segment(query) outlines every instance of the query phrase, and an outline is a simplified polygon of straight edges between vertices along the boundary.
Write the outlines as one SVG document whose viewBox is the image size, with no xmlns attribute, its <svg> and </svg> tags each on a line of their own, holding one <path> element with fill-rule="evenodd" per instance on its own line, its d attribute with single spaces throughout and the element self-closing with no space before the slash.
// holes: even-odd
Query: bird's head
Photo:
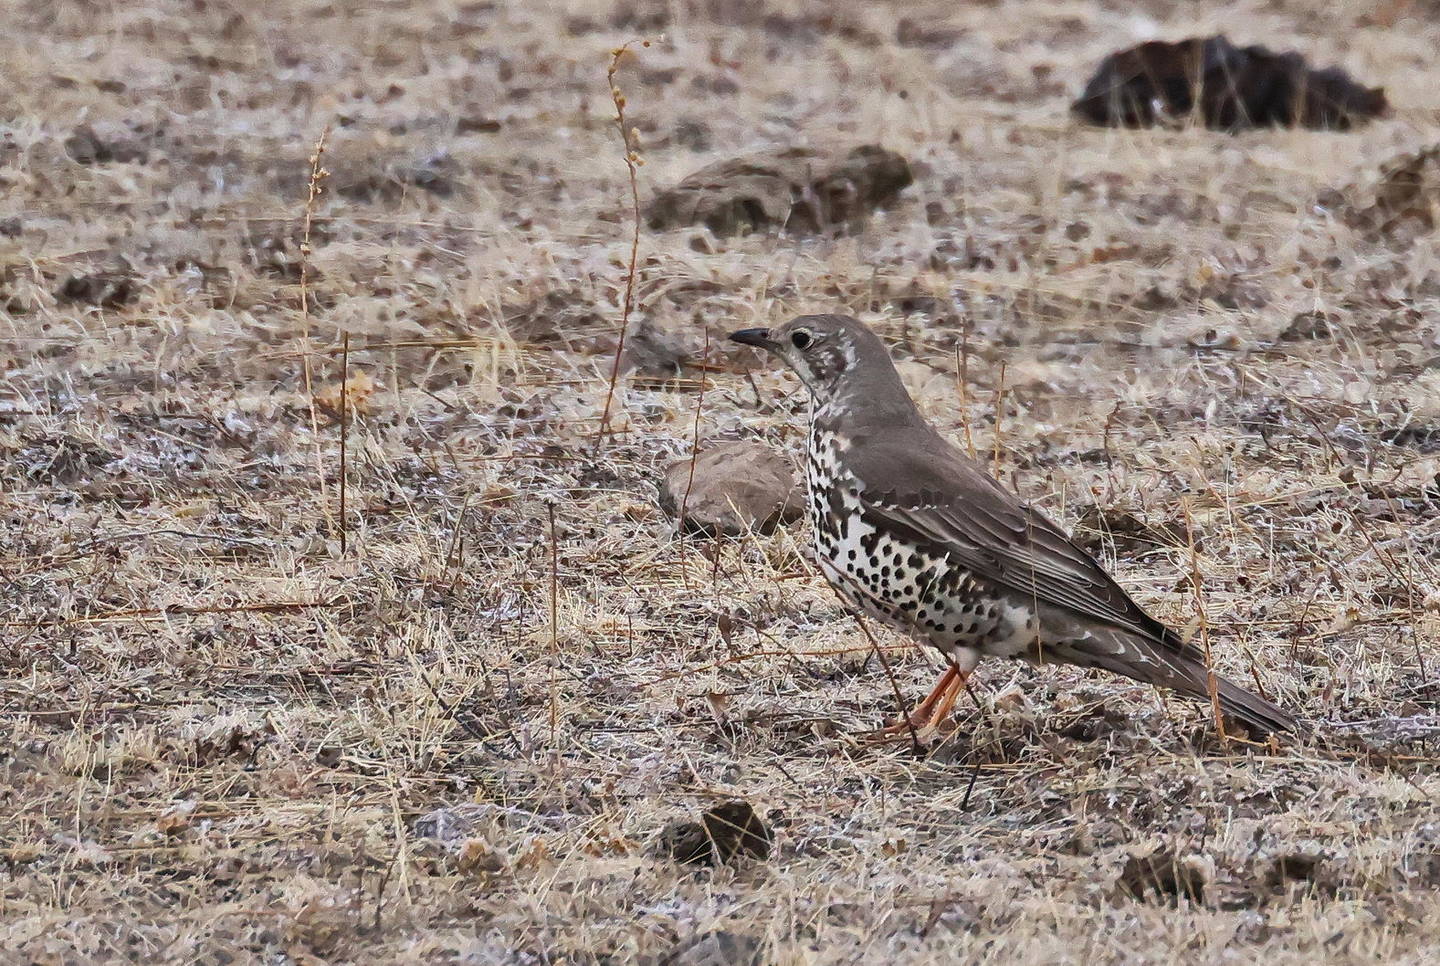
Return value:
<svg viewBox="0 0 1440 966">
<path fill-rule="evenodd" d="M 729 335 L 731 341 L 760 348 L 779 358 L 799 376 L 821 406 L 854 392 L 863 392 L 862 382 L 868 380 L 899 385 L 890 357 L 879 337 L 859 320 L 842 315 L 808 315 L 796 318 L 774 329 L 756 328 L 740 330 Z"/>
</svg>

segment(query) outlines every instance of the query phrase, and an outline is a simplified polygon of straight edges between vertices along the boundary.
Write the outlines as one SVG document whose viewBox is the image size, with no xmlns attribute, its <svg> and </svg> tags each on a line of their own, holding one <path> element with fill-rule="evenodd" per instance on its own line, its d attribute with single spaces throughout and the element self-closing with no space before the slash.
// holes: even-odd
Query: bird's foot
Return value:
<svg viewBox="0 0 1440 966">
<path fill-rule="evenodd" d="M 879 743 L 910 739 L 927 742 L 938 734 L 940 728 L 948 718 L 960 695 L 965 689 L 970 674 L 950 665 L 930 693 L 905 719 L 865 735 L 868 741 Z"/>
</svg>

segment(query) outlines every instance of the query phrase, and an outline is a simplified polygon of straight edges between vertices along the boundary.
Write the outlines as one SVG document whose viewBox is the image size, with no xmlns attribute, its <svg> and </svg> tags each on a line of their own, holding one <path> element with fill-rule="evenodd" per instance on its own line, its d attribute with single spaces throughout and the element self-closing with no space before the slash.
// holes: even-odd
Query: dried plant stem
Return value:
<svg viewBox="0 0 1440 966">
<path fill-rule="evenodd" d="M 996 390 L 995 407 L 995 427 L 993 440 L 992 463 L 992 474 L 998 479 L 1001 472 L 1001 461 L 1003 430 L 1002 426 L 1005 395 L 1005 386 L 1006 364 L 1002 361 L 1000 366 Z"/>
<path fill-rule="evenodd" d="M 607 82 L 616 113 L 615 121 L 621 134 L 630 189 L 633 223 L 630 254 L 627 268 L 621 320 L 604 403 L 594 445 L 598 451 L 610 429 L 609 420 L 633 304 L 641 218 L 638 188 L 638 168 L 643 162 L 638 152 L 637 133 L 628 129 L 625 111 L 626 99 L 616 83 L 616 77 L 622 58 L 635 41 L 629 41 L 612 51 L 611 61 L 607 71 Z M 650 40 L 639 41 L 645 47 L 650 46 Z"/>
<path fill-rule="evenodd" d="M 848 603 L 837 589 L 831 586 L 832 592 L 843 607 L 849 611 L 853 619 L 867 640 L 873 653 L 876 655 L 889 682 L 900 713 L 909 733 L 913 749 L 918 756 L 923 750 L 917 732 L 887 657 L 872 634 L 859 611 Z"/>
<path fill-rule="evenodd" d="M 312 369 L 311 323 L 309 283 L 312 229 L 317 204 L 322 193 L 324 180 L 329 174 L 322 164 L 331 129 L 327 123 L 315 143 L 309 160 L 310 168 L 307 184 L 307 197 L 304 205 L 299 269 L 300 303 L 302 329 L 303 383 L 308 402 L 310 427 L 314 448 L 317 481 L 320 489 L 322 511 L 329 522 L 330 511 L 324 488 L 324 473 Z"/>
<path fill-rule="evenodd" d="M 957 349 L 957 381 L 960 400 L 963 427 L 968 456 L 973 460 L 978 459 L 970 422 L 970 413 L 968 393 L 969 322 L 962 324 L 961 342 Z"/>
<path fill-rule="evenodd" d="M 1107 479 L 1108 491 L 1107 502 L 1113 502 L 1118 486 L 1114 466 L 1114 458 L 1112 448 L 1112 432 L 1115 420 L 1119 413 L 1122 405 L 1122 400 L 1117 398 L 1114 406 L 1104 423 L 1102 439 L 1107 471 Z"/>
<path fill-rule="evenodd" d="M 455 573 L 450 584 L 452 588 L 457 585 L 460 576 L 459 565 L 462 561 L 464 547 L 463 530 L 464 520 L 470 504 L 473 493 L 467 490 L 457 517 L 449 546 L 447 550 L 443 572 L 448 573 L 455 567 Z"/>
<path fill-rule="evenodd" d="M 692 437 L 692 453 L 689 463 L 686 487 L 682 497 L 679 516 L 680 525 L 679 529 L 682 552 L 686 529 L 685 522 L 687 518 L 688 502 L 693 485 L 699 450 L 698 444 L 706 385 L 705 369 L 710 349 L 710 332 L 706 327 L 704 347 L 702 353 L 702 366 L 696 404 Z M 688 569 L 682 568 L 688 588 Z M 718 543 L 717 545 L 716 565 L 718 568 Z"/>
<path fill-rule="evenodd" d="M 348 376 L 349 331 L 343 333 L 342 342 L 341 389 L 339 405 L 340 434 L 339 469 L 339 526 L 341 554 L 346 555 L 348 548 L 348 536 L 346 503 L 347 495 L 347 450 L 349 413 L 348 408 L 349 385 Z"/>
<path fill-rule="evenodd" d="M 315 609 L 337 608 L 345 605 L 348 601 L 337 599 L 326 601 L 288 601 L 220 606 L 200 606 L 172 605 L 164 607 L 125 609 L 75 617 L 36 621 L 12 621 L 0 622 L 0 627 L 34 629 L 87 625 L 122 620 L 225 614 L 248 613 L 282 613 Z"/>
<path fill-rule="evenodd" d="M 558 659 L 558 548 L 555 505 L 552 501 L 547 507 L 550 553 L 549 615 L 551 660 L 549 676 L 549 691 L 550 703 L 549 718 L 552 746 L 558 729 L 558 698 L 555 688 L 555 663 Z"/>
<path fill-rule="evenodd" d="M 683 670 L 660 676 L 645 682 L 642 686 L 651 687 L 672 680 L 691 677 L 698 673 L 714 670 L 731 665 L 768 657 L 788 657 L 794 659 L 809 657 L 831 657 L 873 651 L 868 642 L 865 646 L 853 646 L 796 651 L 792 649 L 768 649 L 748 651 L 731 655 L 723 659 L 701 665 L 687 667 Z M 887 652 L 916 650 L 916 645 L 906 643 L 880 648 Z"/>
<path fill-rule="evenodd" d="M 1218 691 L 1218 679 L 1213 668 L 1203 579 L 1200 570 L 1194 534 L 1193 519 L 1189 500 L 1182 497 L 1181 504 L 1185 521 L 1189 558 L 1189 576 L 1194 597 L 1196 616 L 1206 672 L 1206 684 L 1217 733 L 1223 742 L 1227 738 Z"/>
</svg>

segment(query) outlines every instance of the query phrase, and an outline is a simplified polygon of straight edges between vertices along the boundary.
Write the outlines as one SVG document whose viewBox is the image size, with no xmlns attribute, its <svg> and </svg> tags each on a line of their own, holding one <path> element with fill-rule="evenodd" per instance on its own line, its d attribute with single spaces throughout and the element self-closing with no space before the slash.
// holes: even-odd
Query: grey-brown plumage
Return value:
<svg viewBox="0 0 1440 966">
<path fill-rule="evenodd" d="M 924 724 L 947 713 L 970 671 L 987 655 L 1097 667 L 1209 701 L 1209 677 L 1201 651 L 1143 611 L 1100 565 L 1040 512 L 1023 503 L 938 434 L 916 410 L 881 340 L 860 321 L 836 314 L 799 317 L 776 330 L 750 329 L 731 334 L 732 340 L 772 352 L 798 373 L 814 397 L 806 467 L 814 549 L 825 577 L 856 606 L 944 652 L 952 667 L 919 709 Z M 1222 710 L 1266 732 L 1291 730 L 1295 719 L 1270 702 L 1220 677 L 1215 687 Z"/>
</svg>

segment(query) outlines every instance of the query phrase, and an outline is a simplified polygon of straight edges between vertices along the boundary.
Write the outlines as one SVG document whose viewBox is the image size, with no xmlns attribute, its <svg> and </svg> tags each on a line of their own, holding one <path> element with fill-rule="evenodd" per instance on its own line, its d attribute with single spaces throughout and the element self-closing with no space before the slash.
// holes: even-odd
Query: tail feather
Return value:
<svg viewBox="0 0 1440 966">
<path fill-rule="evenodd" d="M 1117 630 L 1101 639 L 1090 638 L 1080 647 L 1065 648 L 1073 653 L 1062 656 L 1081 666 L 1097 666 L 1143 682 L 1167 687 L 1187 697 L 1208 703 L 1211 699 L 1209 676 L 1203 657 L 1196 648 L 1168 630 L 1160 641 Z M 1294 717 L 1268 700 L 1216 674 L 1215 689 L 1222 712 L 1241 720 L 1267 734 L 1294 731 L 1297 723 Z"/>
<path fill-rule="evenodd" d="M 1281 733 L 1294 731 L 1297 723 L 1294 717 L 1268 700 L 1217 675 L 1217 692 L 1222 711 L 1246 722 L 1266 733 Z"/>
</svg>

